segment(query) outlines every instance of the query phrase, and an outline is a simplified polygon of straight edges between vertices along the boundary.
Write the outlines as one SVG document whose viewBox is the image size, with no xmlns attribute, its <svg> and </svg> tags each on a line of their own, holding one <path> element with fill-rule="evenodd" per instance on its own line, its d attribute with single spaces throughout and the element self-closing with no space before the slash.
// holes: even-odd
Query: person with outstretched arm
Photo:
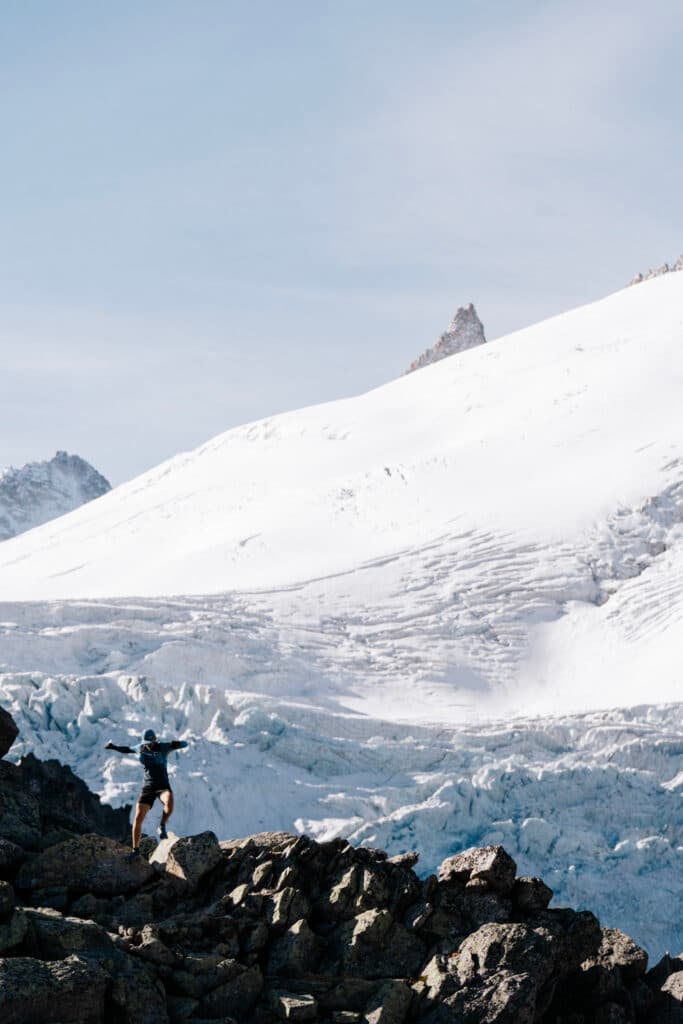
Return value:
<svg viewBox="0 0 683 1024">
<path fill-rule="evenodd" d="M 142 743 L 137 751 L 128 746 L 118 746 L 110 741 L 106 744 L 106 749 L 125 754 L 139 754 L 139 758 L 144 770 L 143 784 L 136 806 L 132 830 L 132 839 L 133 855 L 138 854 L 143 822 L 158 796 L 162 805 L 163 811 L 158 831 L 159 839 L 167 839 L 166 824 L 174 809 L 174 798 L 168 775 L 167 762 L 168 754 L 172 751 L 188 747 L 187 741 L 176 740 L 168 742 L 159 742 L 153 729 L 147 729 L 144 734 Z"/>
</svg>

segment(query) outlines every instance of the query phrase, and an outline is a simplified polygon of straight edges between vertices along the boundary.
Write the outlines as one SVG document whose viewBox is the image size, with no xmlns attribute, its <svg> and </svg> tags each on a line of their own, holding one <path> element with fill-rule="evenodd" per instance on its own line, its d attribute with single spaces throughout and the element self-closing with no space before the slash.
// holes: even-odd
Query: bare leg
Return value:
<svg viewBox="0 0 683 1024">
<path fill-rule="evenodd" d="M 162 792 L 159 796 L 163 809 L 160 826 L 164 827 L 174 810 L 174 800 L 172 791 L 170 789 Z"/>
<path fill-rule="evenodd" d="M 143 822 L 151 808 L 148 804 L 137 802 L 132 832 L 132 841 L 133 849 L 138 849 L 140 842 Z"/>
</svg>

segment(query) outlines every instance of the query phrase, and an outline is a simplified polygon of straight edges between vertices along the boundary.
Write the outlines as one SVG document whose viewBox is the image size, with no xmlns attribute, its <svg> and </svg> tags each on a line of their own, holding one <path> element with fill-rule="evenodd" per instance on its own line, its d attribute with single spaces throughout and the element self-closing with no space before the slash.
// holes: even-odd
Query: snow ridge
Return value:
<svg viewBox="0 0 683 1024">
<path fill-rule="evenodd" d="M 20 468 L 10 467 L 0 472 L 0 541 L 6 540 L 67 513 L 111 490 L 109 482 L 87 462 L 77 455 L 70 455 L 64 451 L 58 451 L 51 460 L 29 463 Z"/>
</svg>

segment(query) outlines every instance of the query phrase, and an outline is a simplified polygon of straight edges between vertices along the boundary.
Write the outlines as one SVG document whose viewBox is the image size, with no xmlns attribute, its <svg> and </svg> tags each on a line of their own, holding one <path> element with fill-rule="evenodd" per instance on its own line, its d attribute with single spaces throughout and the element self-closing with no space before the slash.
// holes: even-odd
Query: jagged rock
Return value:
<svg viewBox="0 0 683 1024">
<path fill-rule="evenodd" d="M 412 868 L 419 862 L 419 853 L 416 851 L 411 851 L 388 858 L 387 863 L 406 868 Z"/>
<path fill-rule="evenodd" d="M 483 326 L 472 303 L 458 309 L 447 329 L 440 337 L 433 347 L 429 348 L 412 363 L 407 372 L 411 372 L 449 356 L 486 342 Z"/>
<path fill-rule="evenodd" d="M 656 999 L 654 1008 L 648 1024 L 683 1024 L 683 973 L 679 972 L 669 976 L 664 983 Z"/>
<path fill-rule="evenodd" d="M 648 962 L 648 954 L 630 938 L 618 929 L 604 928 L 602 932 L 602 942 L 594 960 L 589 961 L 584 967 L 589 968 L 597 964 L 605 968 L 618 967 L 621 975 L 626 982 L 642 977 L 646 973 Z"/>
<path fill-rule="evenodd" d="M 649 987 L 655 991 L 659 990 L 666 980 L 671 974 L 683 971 L 683 956 L 679 957 L 671 957 L 669 953 L 665 953 L 663 957 L 646 973 L 645 980 Z"/>
<path fill-rule="evenodd" d="M 542 982 L 546 980 L 553 968 L 553 957 L 548 936 L 532 929 L 523 924 L 486 924 L 465 939 L 460 946 L 457 965 L 457 975 L 462 985 L 470 984 L 490 974 L 498 973 L 503 969 L 515 974 L 521 973 L 532 974 Z"/>
<path fill-rule="evenodd" d="M 285 929 L 302 918 L 307 918 L 310 911 L 310 904 L 304 893 L 297 889 L 287 887 L 267 899 L 267 914 L 269 923 L 275 928 Z"/>
<path fill-rule="evenodd" d="M 109 993 L 109 997 L 114 1012 L 111 1018 L 118 1024 L 168 1024 L 168 1015 L 165 989 L 149 965 L 126 957 L 117 967 Z"/>
<path fill-rule="evenodd" d="M 306 837 L 272 834 L 220 844 L 212 833 L 169 842 L 166 870 L 129 857 L 129 849 L 99 835 L 79 835 L 37 853 L 3 845 L 12 883 L 0 882 L 0 964 L 36 964 L 39 984 L 71 984 L 69 972 L 98 968 L 104 1016 L 96 1016 L 91 1004 L 55 1000 L 54 1016 L 35 1016 L 20 988 L 29 974 L 16 975 L 20 1002 L 3 1016 L 5 993 L 0 979 L 0 1022 L 74 1024 L 76 1019 L 120 1024 L 163 1024 L 167 1022 L 277 1024 L 277 1020 L 316 1019 L 353 1024 L 656 1024 L 680 1019 L 683 959 L 667 957 L 645 975 L 645 953 L 618 930 L 601 928 L 591 913 L 547 908 L 551 893 L 539 878 L 514 879 L 515 864 L 500 846 L 466 851 L 445 861 L 437 878 L 417 880 L 409 858 L 388 859 L 382 851 L 351 847 L 344 841 L 319 844 Z M 8 783 L 0 791 L 3 814 L 30 821 L 19 769 L 0 761 Z M 37 846 L 54 843 L 61 827 L 50 813 L 38 822 Z M 34 907 L 16 908 L 13 889 Z M 63 908 L 67 916 L 46 908 L 47 903 Z M 40 816 L 45 794 L 36 801 Z M 48 818 L 56 828 L 44 832 Z"/>
<path fill-rule="evenodd" d="M 197 886 L 203 877 L 220 862 L 222 857 L 221 848 L 214 833 L 209 831 L 197 835 L 180 839 L 173 844 L 167 858 L 166 865 L 167 873 L 186 882 L 193 888 Z"/>
<path fill-rule="evenodd" d="M 13 911 L 16 902 L 13 887 L 7 881 L 0 881 L 0 921 L 8 917 Z"/>
<path fill-rule="evenodd" d="M 4 708 L 0 707 L 0 757 L 4 757 L 11 747 L 18 735 L 18 729 L 11 715 Z"/>
<path fill-rule="evenodd" d="M 105 993 L 109 979 L 102 969 L 75 956 L 55 962 L 48 962 L 22 957 L 0 959 L 0 1020 L 5 1024 L 98 1024 L 103 1021 Z"/>
<path fill-rule="evenodd" d="M 355 977 L 346 977 L 338 980 L 319 997 L 319 1003 L 322 1010 L 329 1012 L 339 1011 L 362 1012 L 377 989 L 377 983 L 367 979 Z"/>
<path fill-rule="evenodd" d="M 520 877 L 515 880 L 512 892 L 512 901 L 514 908 L 526 915 L 531 915 L 546 910 L 553 896 L 553 891 L 538 877 Z"/>
<path fill-rule="evenodd" d="M 16 884 L 19 889 L 45 889 L 62 885 L 68 887 L 69 891 L 88 892 L 103 896 L 131 893 L 155 877 L 155 872 L 151 865 L 141 857 L 130 859 L 130 850 L 113 840 L 99 835 L 91 834 L 78 837 L 52 847 L 40 854 L 32 861 L 23 865 L 17 876 Z"/>
<path fill-rule="evenodd" d="M 38 800 L 42 835 L 62 829 L 70 833 L 86 834 L 95 832 L 119 840 L 124 839 L 129 833 L 130 804 L 116 809 L 101 803 L 99 796 L 90 791 L 86 784 L 67 766 L 54 759 L 42 761 L 30 753 L 22 758 L 18 766 L 22 786 L 30 791 Z"/>
<path fill-rule="evenodd" d="M 44 960 L 53 960 L 64 959 L 74 954 L 85 959 L 111 959 L 115 957 L 115 948 L 109 934 L 101 927 L 92 921 L 87 921 L 72 917 L 65 917 L 55 910 L 26 908 L 24 912 L 26 916 L 28 925 L 25 944 L 31 956 Z"/>
<path fill-rule="evenodd" d="M 18 908 L 5 920 L 0 922 L 0 954 L 4 954 L 9 950 L 13 949 L 23 942 L 27 932 L 27 921 L 25 913 L 22 909 Z"/>
<path fill-rule="evenodd" d="M 228 981 L 216 988 L 202 999 L 200 1003 L 199 1012 L 212 1019 L 222 1015 L 233 1014 L 240 1018 L 247 1015 L 257 1001 L 263 987 L 263 980 L 261 972 L 258 966 L 246 968 L 235 961 L 234 976 Z"/>
<path fill-rule="evenodd" d="M 382 986 L 366 1008 L 362 1020 L 363 1024 L 403 1024 L 411 1004 L 412 994 L 410 987 L 403 981 L 396 980 L 388 982 Z"/>
<path fill-rule="evenodd" d="M 438 869 L 439 880 L 447 882 L 453 880 L 466 883 L 472 879 L 487 882 L 492 889 L 503 894 L 511 893 L 514 885 L 516 872 L 516 864 L 502 846 L 490 846 L 488 847 L 471 849 L 445 859 Z"/>
<path fill-rule="evenodd" d="M 321 954 L 321 941 L 311 929 L 305 919 L 300 919 L 283 934 L 275 940 L 272 946 L 268 963 L 268 971 L 275 974 L 298 975 L 308 973 L 316 969 Z"/>
<path fill-rule="evenodd" d="M 41 836 L 40 806 L 37 799 L 27 791 L 22 781 L 20 771 L 15 765 L 0 760 L 0 837 L 26 849 L 36 849 Z"/>
<path fill-rule="evenodd" d="M 358 915 L 356 919 L 341 928 L 339 937 L 342 949 L 342 964 L 348 973 L 370 979 L 386 977 L 411 976 L 416 975 L 426 955 L 426 947 L 419 938 L 394 921 L 389 911 L 373 909 Z"/>
<path fill-rule="evenodd" d="M 317 1020 L 318 1005 L 314 997 L 309 995 L 293 995 L 282 993 L 277 996 L 275 1002 L 275 1006 L 279 1016 L 284 1020 L 301 1021 Z"/>
<path fill-rule="evenodd" d="M 36 850 L 61 841 L 73 834 L 82 834 L 94 831 L 117 838 L 127 832 L 129 807 L 115 810 L 104 805 L 70 769 L 55 760 L 43 762 L 28 754 L 18 765 L 0 760 L 0 839 L 8 840 L 27 850 Z"/>
<path fill-rule="evenodd" d="M 527 973 L 511 973 L 505 971 L 489 976 L 481 987 L 459 993 L 446 1002 L 461 1015 L 459 1019 L 465 1024 L 531 1024 L 538 1019 L 537 1011 L 539 991 L 537 981 Z"/>
<path fill-rule="evenodd" d="M 18 845 L 12 842 L 8 839 L 0 838 L 0 878 L 11 876 L 20 865 L 26 856 L 24 850 Z"/>
</svg>

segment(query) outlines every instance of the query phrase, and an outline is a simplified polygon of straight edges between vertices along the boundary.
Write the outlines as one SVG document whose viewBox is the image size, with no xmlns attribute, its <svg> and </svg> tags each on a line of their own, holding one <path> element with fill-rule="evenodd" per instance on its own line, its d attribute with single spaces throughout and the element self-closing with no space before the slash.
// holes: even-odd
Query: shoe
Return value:
<svg viewBox="0 0 683 1024">
<path fill-rule="evenodd" d="M 126 861 L 130 863 L 138 860 L 141 856 L 139 848 L 133 848 L 131 852 L 125 857 Z"/>
<path fill-rule="evenodd" d="M 157 831 L 158 831 L 159 839 L 164 840 L 168 838 L 168 836 L 165 824 L 160 824 Z"/>
</svg>

